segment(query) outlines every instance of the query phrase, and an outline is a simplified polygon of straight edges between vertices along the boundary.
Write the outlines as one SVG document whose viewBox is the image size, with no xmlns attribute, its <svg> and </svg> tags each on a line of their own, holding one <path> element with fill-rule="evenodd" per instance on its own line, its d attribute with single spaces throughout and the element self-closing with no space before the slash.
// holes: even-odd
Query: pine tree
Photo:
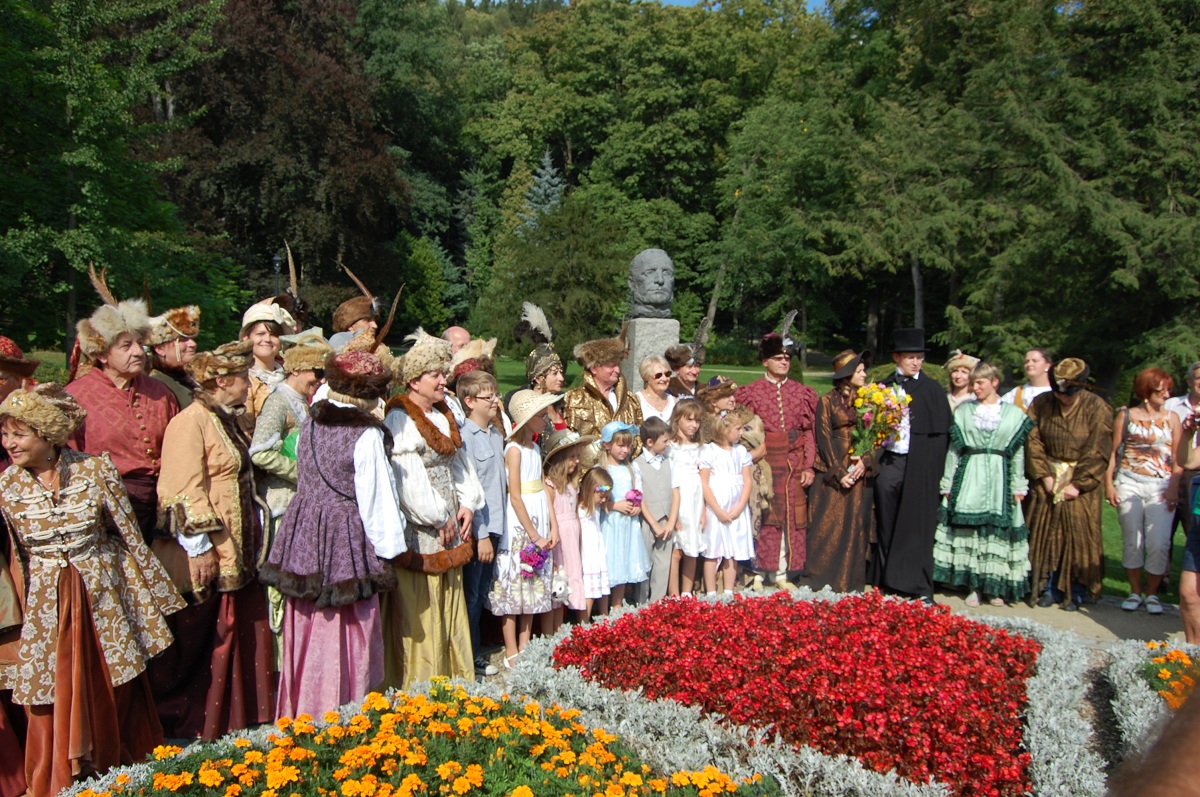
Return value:
<svg viewBox="0 0 1200 797">
<path fill-rule="evenodd" d="M 566 187 L 566 182 L 554 164 L 549 149 L 543 152 L 540 164 L 533 176 L 533 183 L 525 195 L 526 209 L 519 214 L 524 230 L 532 230 L 536 228 L 540 219 L 558 208 L 561 204 Z"/>
</svg>

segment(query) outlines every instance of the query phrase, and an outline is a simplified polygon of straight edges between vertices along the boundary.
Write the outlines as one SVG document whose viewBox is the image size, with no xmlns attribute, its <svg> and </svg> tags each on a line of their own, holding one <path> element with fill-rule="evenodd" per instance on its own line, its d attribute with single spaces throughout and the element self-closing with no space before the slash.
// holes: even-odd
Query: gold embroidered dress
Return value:
<svg viewBox="0 0 1200 797">
<path fill-rule="evenodd" d="M 0 510 L 13 534 L 26 585 L 23 629 L 18 664 L 0 666 L 0 686 L 12 689 L 14 701 L 26 705 L 55 702 L 55 663 L 59 609 L 58 579 L 60 569 L 72 565 L 83 579 L 98 639 L 114 686 L 126 683 L 145 670 L 148 659 L 164 651 L 173 640 L 164 617 L 185 605 L 161 565 L 144 545 L 119 475 L 107 456 L 94 457 L 64 448 L 59 465 L 60 489 L 58 501 L 24 469 L 11 465 L 0 477 Z"/>
</svg>

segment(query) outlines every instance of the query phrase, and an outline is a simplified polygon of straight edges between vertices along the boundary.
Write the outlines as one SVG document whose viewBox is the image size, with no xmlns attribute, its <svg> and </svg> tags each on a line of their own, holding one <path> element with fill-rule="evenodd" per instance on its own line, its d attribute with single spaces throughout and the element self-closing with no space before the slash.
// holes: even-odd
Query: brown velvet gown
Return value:
<svg viewBox="0 0 1200 797">
<path fill-rule="evenodd" d="M 806 583 L 816 590 L 827 585 L 837 592 L 861 592 L 865 588 L 870 535 L 873 522 L 873 491 L 868 477 L 874 474 L 874 459 L 869 455 L 863 459 L 868 473 L 849 488 L 843 487 L 840 482 L 851 466 L 849 448 L 856 415 L 853 405 L 835 389 L 820 398 L 817 406 L 815 426 L 816 454 L 814 465 L 816 476 L 810 490 L 807 550 L 808 554 Z"/>
<path fill-rule="evenodd" d="M 1113 410 L 1103 399 L 1086 391 L 1079 393 L 1076 405 L 1067 415 L 1053 393 L 1046 393 L 1033 400 L 1028 413 L 1034 424 L 1026 443 L 1026 466 L 1030 484 L 1027 522 L 1030 532 L 1031 595 L 1039 595 L 1051 573 L 1058 572 L 1056 587 L 1069 594 L 1071 583 L 1083 584 L 1094 598 L 1099 595 L 1104 571 L 1101 520 L 1104 476 L 1111 452 Z M 1055 503 L 1042 482 L 1043 477 L 1055 475 L 1055 464 L 1074 463 L 1070 482 L 1082 492 L 1076 499 Z"/>
</svg>

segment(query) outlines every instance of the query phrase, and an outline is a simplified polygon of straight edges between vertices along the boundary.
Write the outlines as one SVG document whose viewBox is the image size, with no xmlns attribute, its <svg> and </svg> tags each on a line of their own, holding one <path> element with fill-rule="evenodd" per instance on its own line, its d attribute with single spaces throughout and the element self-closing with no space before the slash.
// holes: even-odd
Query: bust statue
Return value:
<svg viewBox="0 0 1200 797">
<path fill-rule="evenodd" d="M 645 249 L 634 257 L 630 265 L 629 285 L 630 289 L 630 318 L 670 318 L 674 283 L 674 264 L 665 251 L 660 249 Z"/>
</svg>

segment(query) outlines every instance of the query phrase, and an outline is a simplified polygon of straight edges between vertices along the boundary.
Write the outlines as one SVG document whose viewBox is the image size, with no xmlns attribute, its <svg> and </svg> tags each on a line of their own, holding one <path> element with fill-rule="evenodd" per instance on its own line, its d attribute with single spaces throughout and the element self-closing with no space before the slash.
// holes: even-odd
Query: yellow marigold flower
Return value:
<svg viewBox="0 0 1200 797">
<path fill-rule="evenodd" d="M 651 779 L 648 783 L 649 787 L 654 791 L 660 793 L 665 793 L 667 785 L 667 781 L 663 779 Z"/>
<path fill-rule="evenodd" d="M 1158 678 L 1164 680 L 1170 680 L 1171 676 L 1171 672 L 1164 668 L 1158 671 Z"/>
<path fill-rule="evenodd" d="M 131 780 L 129 774 L 122 773 L 117 775 L 114 781 L 117 785 L 123 786 L 129 784 Z"/>
<path fill-rule="evenodd" d="M 375 692 L 371 692 L 365 697 L 362 707 L 362 711 L 383 711 L 389 707 L 389 702 L 381 693 Z"/>
<path fill-rule="evenodd" d="M 230 784 L 225 788 L 224 797 L 240 797 L 242 788 L 239 784 Z"/>
<path fill-rule="evenodd" d="M 616 784 L 609 784 L 604 793 L 606 797 L 625 797 L 625 792 L 623 788 Z"/>
<path fill-rule="evenodd" d="M 863 398 L 856 398 L 854 401 L 854 405 L 856 409 L 861 409 L 864 404 Z"/>
<path fill-rule="evenodd" d="M 465 795 L 472 788 L 470 783 L 466 777 L 457 777 L 453 783 L 453 793 L 460 795 Z"/>
<path fill-rule="evenodd" d="M 509 797 L 534 797 L 532 790 L 526 785 L 517 786 L 511 793 Z"/>
<path fill-rule="evenodd" d="M 281 717 L 275 722 L 275 726 L 281 731 L 286 732 L 292 723 L 292 718 L 284 716 L 286 717 Z"/>
<path fill-rule="evenodd" d="M 268 769 L 266 773 L 266 782 L 269 789 L 277 789 L 290 783 L 298 783 L 300 778 L 300 770 L 296 767 L 291 765 L 272 769 Z"/>
<path fill-rule="evenodd" d="M 474 723 L 470 718 L 459 718 L 456 725 L 460 734 L 467 734 L 473 729 Z"/>
<path fill-rule="evenodd" d="M 592 781 L 591 777 L 585 774 L 581 774 L 577 780 L 581 787 L 587 788 Z"/>
<path fill-rule="evenodd" d="M 466 777 L 471 786 L 478 788 L 483 785 L 483 768 L 477 764 L 468 765 L 465 777 Z"/>
<path fill-rule="evenodd" d="M 152 752 L 156 760 L 160 760 L 177 755 L 178 753 L 182 752 L 182 748 L 172 745 L 160 745 L 155 747 Z"/>
<path fill-rule="evenodd" d="M 269 789 L 265 790 L 261 793 L 261 797 L 277 797 L 277 791 Z"/>
<path fill-rule="evenodd" d="M 451 760 L 439 765 L 436 769 L 438 775 L 443 781 L 447 781 L 463 771 L 462 767 L 458 762 Z"/>
<path fill-rule="evenodd" d="M 671 774 L 671 780 L 672 784 L 678 787 L 685 787 L 691 782 L 688 773 L 680 771 Z"/>
<path fill-rule="evenodd" d="M 643 780 L 641 776 L 631 772 L 625 772 L 620 779 L 620 783 L 633 787 L 638 787 L 643 784 Z"/>
<path fill-rule="evenodd" d="M 555 769 L 555 773 L 556 777 L 562 778 L 566 778 L 570 776 L 570 771 L 565 767 L 560 766 Z"/>
<path fill-rule="evenodd" d="M 1151 663 L 1161 665 L 1167 663 L 1167 658 L 1162 656 L 1158 656 L 1151 659 Z"/>
<path fill-rule="evenodd" d="M 215 787 L 220 785 L 224 782 L 224 778 L 220 772 L 214 769 L 208 768 L 202 766 L 198 774 L 198 779 L 201 785 L 208 787 Z"/>
</svg>

